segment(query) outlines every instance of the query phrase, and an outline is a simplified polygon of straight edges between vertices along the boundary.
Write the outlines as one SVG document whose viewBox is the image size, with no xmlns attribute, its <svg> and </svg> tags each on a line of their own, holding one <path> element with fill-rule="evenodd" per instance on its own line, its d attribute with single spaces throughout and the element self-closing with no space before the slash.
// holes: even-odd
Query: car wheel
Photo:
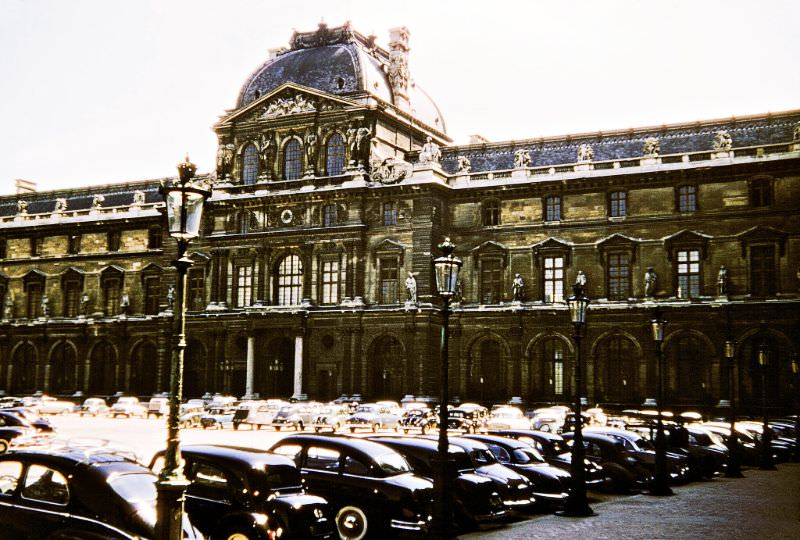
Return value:
<svg viewBox="0 0 800 540">
<path fill-rule="evenodd" d="M 409 433 L 409 429 L 407 428 L 403 428 L 403 432 L 404 434 L 408 434 Z"/>
<path fill-rule="evenodd" d="M 372 427 L 372 432 L 375 433 L 377 432 L 379 428 L 379 424 L 373 424 Z"/>
<path fill-rule="evenodd" d="M 259 537 L 252 531 L 247 531 L 239 530 L 238 527 L 229 526 L 220 534 L 214 536 L 212 540 L 258 540 Z"/>
<path fill-rule="evenodd" d="M 280 430 L 281 432 L 281 426 L 275 426 L 275 431 L 279 432 Z"/>
<path fill-rule="evenodd" d="M 366 515 L 360 508 L 353 506 L 345 506 L 339 510 L 336 516 L 336 525 L 340 538 L 346 540 L 361 540 L 366 537 L 368 529 L 368 521 Z"/>
<path fill-rule="evenodd" d="M 349 428 L 350 432 L 351 433 L 355 433 L 355 427 L 351 427 Z"/>
<path fill-rule="evenodd" d="M 0 454 L 5 453 L 9 448 L 9 442 L 3 439 L 0 439 Z"/>
<path fill-rule="evenodd" d="M 550 428 L 548 424 L 545 424 L 541 426 L 540 431 L 545 432 L 550 432 Z"/>
<path fill-rule="evenodd" d="M 240 426 L 240 423 L 235 422 L 234 424 L 233 422 L 233 426 L 234 430 L 238 430 Z"/>
</svg>

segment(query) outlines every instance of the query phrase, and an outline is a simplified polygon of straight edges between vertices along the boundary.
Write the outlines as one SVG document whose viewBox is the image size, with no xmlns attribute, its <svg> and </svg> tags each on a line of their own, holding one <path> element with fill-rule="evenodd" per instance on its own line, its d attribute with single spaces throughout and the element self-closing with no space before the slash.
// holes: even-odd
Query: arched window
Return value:
<svg viewBox="0 0 800 540">
<path fill-rule="evenodd" d="M 258 174 L 258 153 L 255 145 L 251 143 L 244 147 L 242 163 L 242 184 L 249 185 L 255 184 Z"/>
<path fill-rule="evenodd" d="M 287 180 L 299 179 L 301 175 L 301 147 L 299 141 L 295 139 L 291 139 L 286 145 L 284 149 L 284 178 Z"/>
<path fill-rule="evenodd" d="M 12 371 L 11 392 L 14 394 L 28 394 L 36 390 L 37 380 L 37 356 L 36 351 L 33 345 L 29 343 L 25 343 L 15 350 L 12 360 Z"/>
<path fill-rule="evenodd" d="M 116 370 L 117 358 L 116 351 L 110 342 L 104 341 L 95 346 L 92 352 L 90 366 L 89 391 L 94 394 L 108 395 L 116 390 Z"/>
<path fill-rule="evenodd" d="M 344 167 L 344 138 L 339 134 L 335 132 L 328 140 L 326 148 L 326 174 L 330 176 L 334 176 L 342 174 Z"/>
<path fill-rule="evenodd" d="M 599 381 L 603 388 L 603 394 L 607 401 L 619 403 L 629 403 L 634 400 L 636 389 L 636 369 L 635 352 L 633 344 L 630 340 L 622 336 L 611 336 L 602 342 L 598 347 L 597 362 L 601 377 Z"/>
<path fill-rule="evenodd" d="M 303 274 L 303 270 L 300 258 L 296 255 L 289 255 L 282 259 L 279 265 L 277 275 L 277 305 L 295 305 L 300 303 L 302 292 Z"/>
<path fill-rule="evenodd" d="M 675 369 L 674 383 L 677 396 L 682 399 L 695 402 L 700 402 L 708 384 L 707 377 L 707 367 L 704 360 L 705 356 L 701 342 L 695 336 L 682 336 L 678 339 L 674 352 L 674 360 L 670 363 Z"/>
<path fill-rule="evenodd" d="M 539 380 L 535 381 L 535 385 L 539 390 L 539 395 L 544 399 L 551 400 L 561 398 L 566 392 L 565 363 L 564 343 L 560 339 L 552 338 L 548 338 L 540 343 L 538 347 L 538 355 L 541 360 L 542 369 Z"/>
<path fill-rule="evenodd" d="M 53 392 L 63 394 L 70 393 L 76 390 L 76 381 L 75 377 L 76 363 L 76 353 L 74 347 L 66 341 L 63 341 L 55 347 L 51 353 L 49 361 L 50 365 L 50 388 Z"/>
</svg>

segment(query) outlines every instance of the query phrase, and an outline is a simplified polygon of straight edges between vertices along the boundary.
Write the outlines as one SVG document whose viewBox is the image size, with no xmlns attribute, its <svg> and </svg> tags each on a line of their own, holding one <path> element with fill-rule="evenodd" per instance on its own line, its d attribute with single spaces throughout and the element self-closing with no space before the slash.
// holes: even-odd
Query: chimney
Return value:
<svg viewBox="0 0 800 540">
<path fill-rule="evenodd" d="M 490 142 L 490 141 L 481 135 L 477 134 L 473 134 L 469 136 L 469 144 L 473 145 L 480 144 L 486 144 Z"/>
<path fill-rule="evenodd" d="M 397 27 L 389 30 L 390 34 L 389 47 L 389 57 L 388 76 L 393 95 L 393 99 L 395 106 L 405 111 L 410 111 L 410 103 L 408 94 L 408 90 L 410 79 L 408 65 L 409 41 L 409 30 L 405 27 Z"/>
<path fill-rule="evenodd" d="M 16 194 L 23 194 L 36 192 L 36 182 L 19 179 L 15 179 Z"/>
</svg>

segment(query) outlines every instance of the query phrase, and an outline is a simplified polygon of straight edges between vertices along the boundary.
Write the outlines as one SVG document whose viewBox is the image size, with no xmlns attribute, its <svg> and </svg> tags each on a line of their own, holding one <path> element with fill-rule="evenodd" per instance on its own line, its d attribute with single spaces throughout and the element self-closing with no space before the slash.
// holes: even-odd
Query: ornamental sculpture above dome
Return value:
<svg viewBox="0 0 800 540">
<path fill-rule="evenodd" d="M 404 27 L 390 29 L 389 51 L 377 46 L 374 36 L 365 36 L 355 31 L 349 23 L 332 29 L 322 22 L 316 31 L 303 33 L 295 32 L 291 38 L 289 47 L 272 51 L 271 57 L 249 77 L 241 89 L 236 108 L 242 108 L 284 84 L 289 82 L 328 93 L 356 99 L 360 97 L 374 97 L 395 107 L 441 133 L 446 133 L 444 120 L 437 106 L 410 76 L 408 59 L 409 53 L 409 31 Z"/>
</svg>

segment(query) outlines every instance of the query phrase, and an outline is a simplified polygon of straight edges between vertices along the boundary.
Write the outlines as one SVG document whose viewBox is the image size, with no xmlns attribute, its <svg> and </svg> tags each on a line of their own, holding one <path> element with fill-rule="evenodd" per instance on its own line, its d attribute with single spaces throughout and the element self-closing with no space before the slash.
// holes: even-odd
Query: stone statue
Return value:
<svg viewBox="0 0 800 540">
<path fill-rule="evenodd" d="M 9 320 L 13 318 L 14 308 L 13 302 L 13 298 L 10 291 L 7 291 L 5 295 L 4 301 L 3 318 Z"/>
<path fill-rule="evenodd" d="M 67 210 L 67 199 L 65 198 L 57 198 L 55 204 L 54 212 L 57 213 L 61 213 Z"/>
<path fill-rule="evenodd" d="M 656 273 L 652 267 L 648 267 L 644 277 L 644 297 L 652 297 L 654 296 L 657 277 Z"/>
<path fill-rule="evenodd" d="M 471 173 L 471 162 L 467 157 L 463 156 L 457 156 L 457 172 L 462 173 Z"/>
<path fill-rule="evenodd" d="M 408 65 L 408 60 L 407 53 L 401 50 L 392 50 L 389 55 L 388 77 L 394 94 L 406 95 L 408 87 L 409 76 Z"/>
<path fill-rule="evenodd" d="M 515 151 L 514 156 L 514 168 L 524 168 L 530 166 L 531 160 L 528 150 L 521 149 Z"/>
<path fill-rule="evenodd" d="M 800 140 L 800 122 L 798 122 L 794 125 L 793 132 L 793 140 L 796 141 Z"/>
<path fill-rule="evenodd" d="M 49 299 L 47 295 L 43 294 L 41 298 L 41 313 L 42 317 L 48 317 L 49 315 Z"/>
<path fill-rule="evenodd" d="M 591 145 L 587 144 L 581 144 L 577 151 L 577 162 L 585 162 L 592 161 L 593 157 L 593 149 Z"/>
<path fill-rule="evenodd" d="M 455 302 L 459 302 L 463 301 L 463 279 L 459 277 L 456 284 L 456 288 L 455 292 L 454 299 Z"/>
<path fill-rule="evenodd" d="M 170 310 L 174 309 L 173 308 L 175 296 L 175 291 L 174 286 L 170 285 L 168 289 L 166 297 L 169 311 Z"/>
<path fill-rule="evenodd" d="M 133 206 L 141 206 L 145 204 L 145 194 L 144 192 L 140 190 L 136 190 L 133 195 Z"/>
<path fill-rule="evenodd" d="M 235 146 L 230 143 L 225 144 L 220 144 L 217 154 L 217 177 L 220 179 L 231 178 L 232 170 L 235 152 Z"/>
<path fill-rule="evenodd" d="M 731 150 L 732 146 L 732 139 L 728 131 L 724 130 L 720 130 L 716 132 L 713 144 L 713 150 L 717 152 L 727 152 Z"/>
<path fill-rule="evenodd" d="M 122 309 L 123 314 L 127 314 L 128 310 L 130 306 L 130 301 L 129 296 L 127 292 L 123 292 L 121 296 L 120 305 L 121 311 Z"/>
<path fill-rule="evenodd" d="M 105 201 L 105 197 L 101 194 L 97 194 L 93 196 L 92 208 L 97 209 L 101 208 L 102 207 L 102 203 Z"/>
<path fill-rule="evenodd" d="M 313 173 L 316 167 L 317 155 L 319 147 L 318 146 L 318 136 L 313 132 L 311 131 L 306 134 L 304 147 L 306 155 L 306 169 L 309 173 Z"/>
<path fill-rule="evenodd" d="M 260 155 L 259 153 L 260 161 L 260 169 L 264 175 L 269 176 L 272 170 L 276 152 L 276 146 L 273 133 L 262 133 L 260 137 Z"/>
<path fill-rule="evenodd" d="M 24 200 L 18 200 L 17 203 L 18 210 L 17 211 L 18 214 L 27 214 L 28 204 L 28 202 Z"/>
<path fill-rule="evenodd" d="M 584 296 L 587 286 L 587 279 L 583 271 L 579 270 L 577 274 L 575 282 L 573 286 L 573 291 L 575 295 L 579 297 Z"/>
<path fill-rule="evenodd" d="M 439 164 L 442 155 L 439 146 L 434 142 L 430 136 L 427 136 L 426 143 L 423 145 L 419 155 L 419 163 L 432 163 Z"/>
<path fill-rule="evenodd" d="M 727 295 L 727 287 L 728 273 L 726 267 L 722 265 L 719 270 L 717 280 L 717 292 L 718 296 L 722 297 Z"/>
<path fill-rule="evenodd" d="M 407 279 L 406 277 L 405 283 L 407 295 L 407 301 L 410 303 L 417 304 L 417 285 L 416 280 L 412 273 L 408 271 Z"/>
<path fill-rule="evenodd" d="M 362 166 L 366 163 L 369 152 L 369 147 L 372 131 L 367 127 L 351 128 L 347 130 L 347 141 L 350 152 L 350 162 L 351 166 Z"/>
<path fill-rule="evenodd" d="M 522 277 L 519 273 L 516 273 L 512 283 L 512 297 L 514 301 L 520 302 L 524 300 L 524 281 Z"/>
<path fill-rule="evenodd" d="M 89 312 L 89 308 L 90 298 L 87 292 L 83 292 L 80 299 L 80 307 L 82 315 L 87 316 Z"/>
<path fill-rule="evenodd" d="M 657 157 L 660 151 L 660 147 L 659 140 L 654 137 L 649 137 L 644 140 L 643 147 L 643 157 Z"/>
</svg>

